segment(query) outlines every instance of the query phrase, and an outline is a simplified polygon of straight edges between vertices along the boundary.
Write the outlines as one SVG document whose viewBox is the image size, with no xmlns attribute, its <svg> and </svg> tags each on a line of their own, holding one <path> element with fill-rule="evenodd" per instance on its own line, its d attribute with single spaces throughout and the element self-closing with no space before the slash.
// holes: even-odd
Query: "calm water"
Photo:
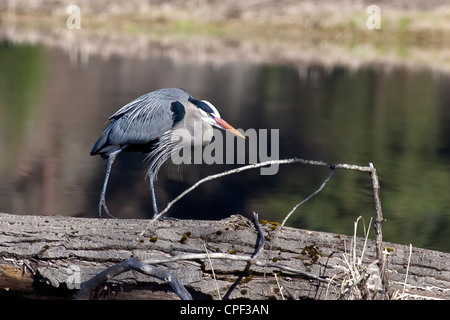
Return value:
<svg viewBox="0 0 450 320">
<path fill-rule="evenodd" d="M 107 161 L 89 155 L 92 146 L 105 127 L 107 118 L 123 105 L 144 93 L 163 87 L 183 87 L 195 97 L 212 101 L 227 121 L 238 128 L 280 129 L 280 158 L 299 157 L 336 163 L 366 164 L 373 162 L 380 176 L 382 203 L 386 222 L 383 226 L 384 240 L 450 252 L 450 75 L 404 69 L 367 68 L 351 71 L 338 67 L 326 69 L 315 65 L 300 69 L 281 65 L 181 63 L 163 57 L 140 59 L 119 57 L 103 58 L 91 56 L 87 64 L 71 63 L 68 55 L 59 49 L 50 49 L 40 45 L 12 46 L 3 41 L 0 48 L 0 211 L 18 214 L 42 214 L 97 217 L 98 201 Z M 264 219 L 281 222 L 294 205 L 302 200 L 318 187 L 329 173 L 328 169 L 301 165 L 281 166 L 276 176 L 261 176 L 257 169 L 204 184 L 175 205 L 169 215 L 180 218 L 219 219 L 235 214 L 250 216 L 254 210 Z M 362 214 L 367 224 L 374 213 L 369 174 L 338 170 L 322 192 L 297 210 L 289 221 L 289 225 L 307 229 L 352 234 L 354 221 Z M 150 195 L 144 172 L 147 166 L 141 154 L 121 154 L 114 164 L 106 198 L 111 213 L 122 218 L 149 218 L 152 214 Z M 236 167 L 232 165 L 184 165 L 178 168 L 167 163 L 160 172 L 156 188 L 160 208 L 202 177 Z"/>
</svg>

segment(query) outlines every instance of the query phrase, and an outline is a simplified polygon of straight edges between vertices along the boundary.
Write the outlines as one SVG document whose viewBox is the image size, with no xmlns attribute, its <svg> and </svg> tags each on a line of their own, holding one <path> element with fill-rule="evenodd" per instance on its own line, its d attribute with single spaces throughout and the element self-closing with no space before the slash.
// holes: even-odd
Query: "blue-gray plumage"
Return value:
<svg viewBox="0 0 450 320">
<path fill-rule="evenodd" d="M 99 205 L 99 213 L 101 217 L 102 206 L 111 217 L 106 206 L 105 195 L 111 168 L 116 156 L 122 151 L 140 152 L 147 153 L 150 164 L 147 174 L 149 180 L 153 203 L 154 217 L 158 215 L 154 186 L 154 180 L 160 167 L 171 155 L 172 151 L 186 147 L 201 147 L 211 142 L 213 130 L 212 126 L 227 130 L 239 136 L 245 137 L 222 119 L 216 108 L 209 101 L 195 99 L 183 89 L 169 88 L 154 91 L 141 96 L 124 106 L 109 118 L 111 122 L 92 148 L 91 155 L 99 154 L 104 158 L 108 159 L 108 165 Z M 198 127 L 202 130 L 193 130 Z"/>
</svg>

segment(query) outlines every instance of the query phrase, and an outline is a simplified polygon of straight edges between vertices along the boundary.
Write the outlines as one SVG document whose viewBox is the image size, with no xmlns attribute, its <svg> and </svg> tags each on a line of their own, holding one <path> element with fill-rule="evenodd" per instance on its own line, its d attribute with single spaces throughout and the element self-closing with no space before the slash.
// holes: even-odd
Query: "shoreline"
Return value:
<svg viewBox="0 0 450 320">
<path fill-rule="evenodd" d="M 62 48 L 66 51 L 86 56 L 98 54 L 105 57 L 116 55 L 134 56 L 144 58 L 153 54 L 167 54 L 176 60 L 197 61 L 216 63 L 230 63 L 237 62 L 293 65 L 300 68 L 307 65 L 340 66 L 355 70 L 362 66 L 423 68 L 450 73 L 450 56 L 445 48 L 450 39 L 450 6 L 437 6 L 430 9 L 407 9 L 382 3 L 381 30 L 368 30 L 365 24 L 368 16 L 363 2 L 341 4 L 339 14 L 335 13 L 338 5 L 324 0 L 318 4 L 302 1 L 274 8 L 274 1 L 259 1 L 260 7 L 253 10 L 246 10 L 245 3 L 240 5 L 233 1 L 221 6 L 208 3 L 195 7 L 196 1 L 181 2 L 174 0 L 153 5 L 146 5 L 139 10 L 135 7 L 140 1 L 131 1 L 131 5 L 105 9 L 80 1 L 81 13 L 81 30 L 71 30 L 66 27 L 67 14 L 65 2 L 50 8 L 45 5 L 30 8 L 19 6 L 12 9 L 0 5 L 0 37 L 15 44 L 30 43 L 41 43 L 47 46 Z"/>
</svg>

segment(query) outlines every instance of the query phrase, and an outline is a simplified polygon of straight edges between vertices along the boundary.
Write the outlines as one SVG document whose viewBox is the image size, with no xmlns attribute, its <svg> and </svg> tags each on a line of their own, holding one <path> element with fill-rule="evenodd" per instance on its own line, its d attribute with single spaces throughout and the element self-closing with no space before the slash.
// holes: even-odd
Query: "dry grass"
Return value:
<svg viewBox="0 0 450 320">
<path fill-rule="evenodd" d="M 370 227 L 367 230 L 364 224 L 364 229 L 365 241 L 360 254 L 357 254 L 356 237 L 359 221 L 364 219 L 360 216 L 354 223 L 354 233 L 352 241 L 349 246 L 342 255 L 343 264 L 334 267 L 337 271 L 331 278 L 327 288 L 326 297 L 337 294 L 337 299 L 342 300 L 384 300 L 388 299 L 395 300 L 426 299 L 430 299 L 424 296 L 411 295 L 406 291 L 408 275 L 412 252 L 412 244 L 410 246 L 408 262 L 402 290 L 386 291 L 388 279 L 386 279 L 384 270 L 380 270 L 379 264 L 379 260 L 369 261 L 365 256 Z M 382 257 L 386 261 L 389 255 L 389 251 L 385 250 Z M 372 218 L 368 225 L 371 226 Z"/>
<path fill-rule="evenodd" d="M 359 221 L 364 219 L 360 216 L 354 223 L 354 236 L 349 248 L 345 248 L 345 253 L 342 254 L 343 264 L 334 267 L 339 271 L 332 277 L 327 289 L 327 297 L 331 287 L 338 290 L 338 299 L 349 300 L 385 299 L 387 297 L 383 284 L 383 273 L 378 266 L 379 262 L 378 260 L 367 262 L 364 255 L 367 248 L 367 242 L 370 228 L 366 230 L 365 224 L 364 229 L 365 238 L 364 245 L 359 255 L 357 254 L 356 239 L 356 235 Z M 369 225 L 373 222 L 371 218 Z"/>
</svg>

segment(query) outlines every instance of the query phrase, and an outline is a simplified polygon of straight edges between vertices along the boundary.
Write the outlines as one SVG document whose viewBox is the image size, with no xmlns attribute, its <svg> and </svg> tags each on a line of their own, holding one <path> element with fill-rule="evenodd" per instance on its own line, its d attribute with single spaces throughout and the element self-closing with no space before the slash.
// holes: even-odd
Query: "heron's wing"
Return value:
<svg viewBox="0 0 450 320">
<path fill-rule="evenodd" d="M 179 101 L 183 103 L 187 101 L 190 96 L 187 92 L 182 89 L 174 88 L 167 88 L 165 89 L 160 89 L 143 95 L 132 101 L 124 106 L 111 116 L 110 115 L 109 120 L 117 119 L 130 112 L 136 112 L 133 110 L 146 109 L 153 109 L 158 108 L 159 103 L 163 103 L 169 101 Z M 169 105 L 170 108 L 170 102 Z"/>
<path fill-rule="evenodd" d="M 102 135 L 92 149 L 91 154 L 103 153 L 108 154 L 118 146 L 124 145 L 147 144 L 158 138 L 169 131 L 177 118 L 174 112 L 179 110 L 171 106 L 174 101 L 185 103 L 190 96 L 184 90 L 178 89 L 160 89 L 146 94 L 134 100 L 123 107 L 110 117 L 111 123 L 104 131 Z"/>
<path fill-rule="evenodd" d="M 180 89 L 161 89 L 144 95 L 138 98 L 126 105 L 109 118 L 113 121 L 113 126 L 110 131 L 109 136 L 109 144 L 145 144 L 158 138 L 172 128 L 175 118 L 174 109 L 171 104 L 175 101 L 183 103 L 187 102 L 189 95 L 184 91 Z"/>
</svg>

